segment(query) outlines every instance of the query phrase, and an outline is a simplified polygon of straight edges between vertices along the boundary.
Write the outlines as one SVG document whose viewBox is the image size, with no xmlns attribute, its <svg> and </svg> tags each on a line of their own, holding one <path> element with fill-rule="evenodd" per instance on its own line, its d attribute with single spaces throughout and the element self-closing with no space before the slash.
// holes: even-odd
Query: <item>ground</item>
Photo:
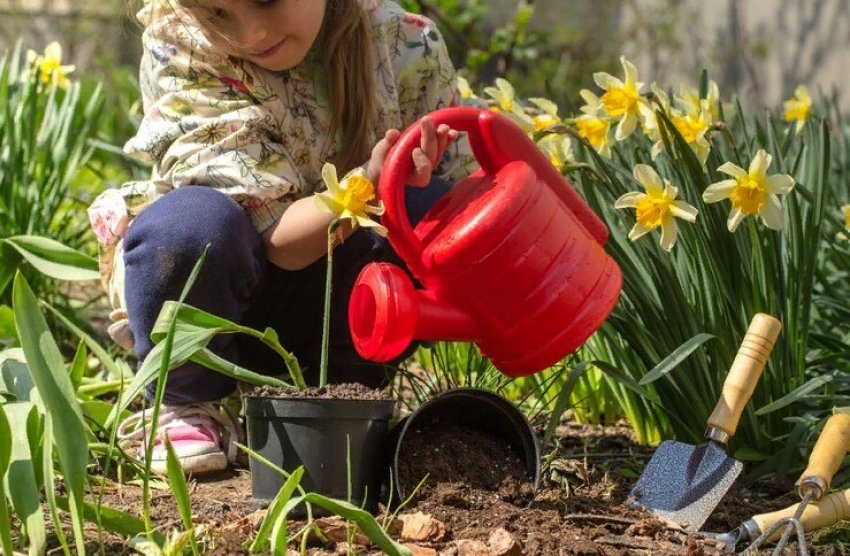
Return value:
<svg viewBox="0 0 850 556">
<path fill-rule="evenodd" d="M 426 486 L 415 500 L 399 513 L 407 519 L 420 511 L 440 523 L 430 521 L 424 516 L 414 517 L 436 527 L 415 544 L 424 550 L 415 554 L 494 555 L 484 550 L 496 530 L 521 546 L 519 553 L 533 555 L 719 554 L 716 543 L 668 528 L 664 523 L 627 507 L 627 498 L 635 479 L 653 451 L 636 445 L 628 427 L 621 425 L 603 427 L 577 424 L 568 417 L 556 431 L 562 445 L 550 460 L 533 501 L 528 486 L 505 483 L 496 488 L 474 488 L 464 481 Z M 208 526 L 206 553 L 219 555 L 248 553 L 243 544 L 253 536 L 265 512 L 252 507 L 250 473 L 244 469 L 234 469 L 217 476 L 190 480 L 190 489 L 195 523 Z M 722 533 L 733 529 L 751 516 L 786 507 L 796 501 L 790 481 L 772 480 L 747 489 L 736 483 L 702 529 Z M 153 514 L 155 525 L 166 532 L 182 526 L 171 491 L 159 490 L 153 493 Z M 140 488 L 126 485 L 107 488 L 103 503 L 139 515 L 141 507 Z M 325 544 L 311 543 L 310 554 L 378 554 L 368 543 L 357 544 L 350 553 L 346 544 L 331 541 Z M 126 542 L 107 536 L 105 540 L 106 554 L 127 554 Z M 811 547 L 814 554 L 844 554 L 840 545 Z M 328 520 L 322 524 L 330 538 L 338 523 Z M 89 546 L 95 554 L 97 544 L 93 533 Z M 401 526 L 392 528 L 394 538 L 400 538 Z M 455 468 L 464 467 L 463 459 L 457 459 Z M 793 543 L 786 553 L 796 554 Z"/>
</svg>

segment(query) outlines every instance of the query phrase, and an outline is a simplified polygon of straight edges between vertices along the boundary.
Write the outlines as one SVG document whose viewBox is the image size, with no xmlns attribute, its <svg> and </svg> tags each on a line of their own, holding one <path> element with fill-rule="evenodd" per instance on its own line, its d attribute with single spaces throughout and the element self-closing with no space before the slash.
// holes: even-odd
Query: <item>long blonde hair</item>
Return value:
<svg viewBox="0 0 850 556">
<path fill-rule="evenodd" d="M 331 117 L 327 142 L 324 146 L 325 153 L 330 150 L 338 134 L 342 135 L 342 144 L 333 161 L 340 170 L 345 172 L 367 161 L 376 140 L 375 129 L 377 114 L 377 88 L 376 84 L 372 25 L 368 14 L 358 0 L 327 0 L 324 20 L 317 40 L 320 46 L 320 57 L 325 76 Z M 177 8 L 193 6 L 199 0 L 141 0 L 141 4 L 157 4 L 151 13 L 177 15 Z M 223 31 L 210 22 L 192 19 L 206 33 L 215 38 L 232 41 Z"/>
</svg>

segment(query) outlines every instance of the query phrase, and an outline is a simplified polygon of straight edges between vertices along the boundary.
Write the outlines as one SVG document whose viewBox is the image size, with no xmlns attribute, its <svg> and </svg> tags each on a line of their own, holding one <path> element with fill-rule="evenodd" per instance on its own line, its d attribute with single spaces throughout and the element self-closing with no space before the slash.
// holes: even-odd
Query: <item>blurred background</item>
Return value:
<svg viewBox="0 0 850 556">
<path fill-rule="evenodd" d="M 696 82 L 702 68 L 718 83 L 724 98 L 736 92 L 744 104 L 759 108 L 776 107 L 800 84 L 807 84 L 813 96 L 832 94 L 850 87 L 850 0 L 652 0 L 400 0 L 406 8 L 434 17 L 449 42 L 455 62 L 473 85 L 491 83 L 496 76 L 507 77 L 523 95 L 545 95 L 547 88 L 566 92 L 574 103 L 581 87 L 591 87 L 593 71 L 620 72 L 618 57 L 623 54 L 636 63 L 643 81 L 665 83 Z M 25 47 L 40 51 L 49 41 L 60 40 L 67 63 L 77 64 L 78 72 L 94 72 L 108 80 L 116 66 L 134 70 L 139 56 L 139 31 L 132 16 L 134 8 L 124 0 L 0 0 L 0 48 L 9 49 L 20 39 Z M 839 105 L 846 111 L 850 106 L 850 95 L 839 95 Z"/>
</svg>

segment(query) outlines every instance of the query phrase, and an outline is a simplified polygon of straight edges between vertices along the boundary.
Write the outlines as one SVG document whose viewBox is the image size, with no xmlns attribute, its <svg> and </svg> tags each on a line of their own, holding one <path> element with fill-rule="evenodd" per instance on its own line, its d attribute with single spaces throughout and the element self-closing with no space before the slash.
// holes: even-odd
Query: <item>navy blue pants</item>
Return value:
<svg viewBox="0 0 850 556">
<path fill-rule="evenodd" d="M 268 262 L 262 240 L 239 205 L 228 196 L 210 187 L 189 186 L 176 189 L 160 198 L 136 218 L 125 237 L 125 293 L 127 308 L 139 358 L 142 362 L 154 346 L 149 336 L 165 300 L 177 300 L 191 271 L 208 242 L 210 246 L 205 263 L 185 303 L 260 331 L 270 326 L 277 332 L 282 345 L 297 357 L 308 384 L 317 384 L 319 376 L 326 267 L 325 256 L 300 271 L 286 271 Z M 353 346 L 348 321 L 349 296 L 360 270 L 371 261 L 385 261 L 403 265 L 386 240 L 368 229 L 360 228 L 334 251 L 329 352 L 329 383 L 356 382 L 378 388 L 390 381 L 402 355 L 393 365 L 370 362 L 360 357 Z M 166 404 L 184 404 L 218 400 L 235 391 L 235 380 L 190 361 L 168 374 L 164 397 Z M 265 374 L 286 374 L 286 368 L 280 356 L 256 339 L 240 334 L 217 335 L 208 346 L 217 354 L 252 371 Z M 414 226 L 450 187 L 436 178 L 425 188 L 406 187 L 405 198 L 408 215 Z M 148 386 L 147 395 L 152 400 L 156 384 Z"/>
</svg>

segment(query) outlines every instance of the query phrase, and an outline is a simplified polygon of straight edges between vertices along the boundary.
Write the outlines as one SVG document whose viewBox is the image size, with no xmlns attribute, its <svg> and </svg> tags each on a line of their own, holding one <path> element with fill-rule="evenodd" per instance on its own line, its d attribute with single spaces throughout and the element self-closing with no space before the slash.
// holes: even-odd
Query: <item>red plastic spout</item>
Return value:
<svg viewBox="0 0 850 556">
<path fill-rule="evenodd" d="M 354 344 L 360 355 L 369 360 L 380 362 L 389 361 L 401 355 L 413 340 L 440 340 L 475 341 L 480 338 L 479 328 L 475 320 L 466 312 L 441 299 L 428 290 L 417 290 L 406 273 L 396 266 L 388 263 L 371 263 L 362 270 L 353 289 L 349 309 L 349 319 Z"/>
</svg>

